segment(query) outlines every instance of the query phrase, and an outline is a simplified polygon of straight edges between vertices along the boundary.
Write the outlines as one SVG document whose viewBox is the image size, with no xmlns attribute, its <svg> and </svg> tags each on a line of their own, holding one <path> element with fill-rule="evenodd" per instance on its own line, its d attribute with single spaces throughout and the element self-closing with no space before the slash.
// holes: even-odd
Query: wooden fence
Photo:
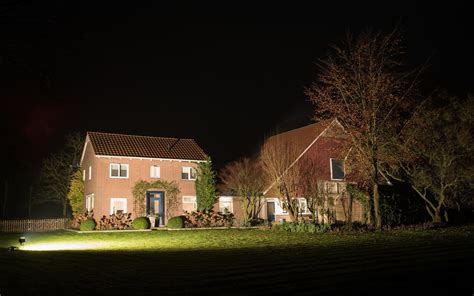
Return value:
<svg viewBox="0 0 474 296">
<path fill-rule="evenodd" d="M 60 218 L 58 219 L 33 219 L 11 220 L 0 220 L 0 232 L 45 232 L 68 228 L 67 227 L 69 219 L 65 218 Z"/>
</svg>

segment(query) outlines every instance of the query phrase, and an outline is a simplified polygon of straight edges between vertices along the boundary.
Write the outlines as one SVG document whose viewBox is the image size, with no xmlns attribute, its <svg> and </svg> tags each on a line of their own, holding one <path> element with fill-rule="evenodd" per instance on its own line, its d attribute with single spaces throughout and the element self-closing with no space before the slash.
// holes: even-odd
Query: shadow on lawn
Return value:
<svg viewBox="0 0 474 296">
<path fill-rule="evenodd" d="M 474 264 L 474 241 L 434 241 L 424 244 L 407 242 L 401 245 L 387 244 L 353 244 L 346 246 L 323 247 L 297 246 L 282 248 L 277 247 L 180 251 L 63 251 L 31 252 L 23 251 L 0 254 L 1 285 L 0 290 L 1 295 L 87 295 L 94 294 L 117 295 L 170 295 L 208 294 L 215 295 L 284 294 L 289 295 L 401 295 L 405 294 L 436 295 L 473 295 L 472 273 Z"/>
</svg>

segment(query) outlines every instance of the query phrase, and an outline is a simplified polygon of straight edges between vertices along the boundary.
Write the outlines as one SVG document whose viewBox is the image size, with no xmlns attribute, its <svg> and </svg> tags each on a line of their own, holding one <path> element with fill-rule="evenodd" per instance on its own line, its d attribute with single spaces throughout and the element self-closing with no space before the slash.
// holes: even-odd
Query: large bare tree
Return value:
<svg viewBox="0 0 474 296">
<path fill-rule="evenodd" d="M 266 190 L 275 189 L 282 206 L 288 213 L 291 221 L 298 222 L 299 204 L 296 198 L 301 189 L 300 184 L 300 171 L 298 159 L 299 155 L 298 151 L 294 144 L 284 139 L 279 134 L 268 139 L 261 148 L 260 155 L 261 165 L 269 186 Z"/>
<path fill-rule="evenodd" d="M 258 219 L 264 203 L 263 194 L 265 183 L 263 177 L 261 163 L 257 160 L 252 160 L 248 158 L 243 158 L 243 159 L 232 162 L 226 165 L 221 171 L 219 176 L 224 186 L 224 190 L 241 197 L 241 204 L 244 216 L 244 223 L 247 224 L 254 219 Z"/>
<path fill-rule="evenodd" d="M 314 104 L 317 118 L 336 117 L 345 128 L 352 141 L 354 162 L 359 168 L 358 181 L 367 185 L 367 190 L 370 195 L 374 210 L 376 227 L 380 229 L 382 225 L 380 208 L 379 185 L 384 180 L 385 170 L 395 163 L 392 154 L 395 148 L 399 132 L 404 123 L 404 117 L 415 94 L 416 71 L 407 71 L 403 66 L 402 58 L 404 53 L 400 36 L 396 31 L 389 34 L 375 33 L 368 31 L 353 39 L 349 34 L 344 46 L 335 46 L 327 59 L 321 61 L 319 77 L 306 91 L 307 96 Z"/>
</svg>

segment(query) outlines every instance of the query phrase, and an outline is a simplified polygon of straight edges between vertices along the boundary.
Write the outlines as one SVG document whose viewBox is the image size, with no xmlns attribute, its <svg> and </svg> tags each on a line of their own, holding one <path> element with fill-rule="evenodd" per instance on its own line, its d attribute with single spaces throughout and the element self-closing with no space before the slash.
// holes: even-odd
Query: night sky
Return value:
<svg viewBox="0 0 474 296">
<path fill-rule="evenodd" d="M 161 136 L 194 138 L 213 159 L 218 170 L 227 162 L 256 152 L 264 136 L 277 129 L 284 130 L 310 123 L 313 110 L 302 91 L 317 75 L 316 61 L 325 57 L 330 44 L 340 43 L 348 31 L 355 34 L 367 28 L 388 31 L 398 25 L 406 38 L 407 61 L 410 66 L 429 65 L 424 77 L 428 89 L 437 87 L 461 96 L 473 91 L 472 74 L 474 57 L 472 14 L 466 3 L 451 1 L 443 4 L 395 1 L 391 4 L 368 2 L 364 4 L 322 3 L 314 1 L 312 7 L 274 3 L 265 6 L 213 5 L 170 6 L 158 1 L 128 1 L 128 5 L 115 1 L 102 4 L 97 1 L 3 1 L 0 5 L 0 49 L 2 152 L 3 164 L 14 170 L 2 170 L 2 178 L 26 171 L 25 167 L 34 167 L 42 157 L 58 148 L 65 134 L 74 131 L 96 131 Z"/>
</svg>

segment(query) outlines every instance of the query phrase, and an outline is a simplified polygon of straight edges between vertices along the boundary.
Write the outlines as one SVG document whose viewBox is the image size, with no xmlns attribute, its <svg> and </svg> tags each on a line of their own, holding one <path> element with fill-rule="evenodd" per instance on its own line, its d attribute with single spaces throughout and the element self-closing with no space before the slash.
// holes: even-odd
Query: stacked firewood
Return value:
<svg viewBox="0 0 474 296">
<path fill-rule="evenodd" d="M 132 223 L 131 213 L 116 213 L 118 214 L 113 214 L 109 216 L 108 217 L 104 215 L 101 219 L 97 220 L 96 230 L 121 230 L 130 228 Z"/>
</svg>

